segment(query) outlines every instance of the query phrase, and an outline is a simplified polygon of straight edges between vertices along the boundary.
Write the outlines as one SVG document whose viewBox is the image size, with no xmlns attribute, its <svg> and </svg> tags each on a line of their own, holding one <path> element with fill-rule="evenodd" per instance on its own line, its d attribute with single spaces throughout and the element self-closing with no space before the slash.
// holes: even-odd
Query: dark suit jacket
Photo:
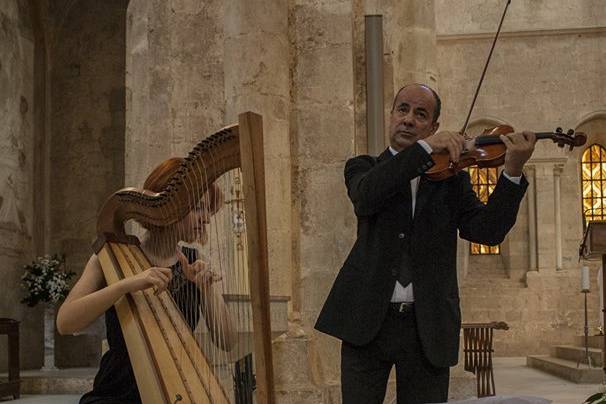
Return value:
<svg viewBox="0 0 606 404">
<path fill-rule="evenodd" d="M 518 185 L 505 178 L 500 178 L 486 205 L 479 201 L 471 186 L 469 175 L 465 171 L 443 181 L 434 182 L 421 177 L 416 198 L 414 219 L 410 219 L 410 181 L 431 167 L 434 161 L 419 144 L 415 144 L 393 157 L 388 149 L 377 158 L 364 155 L 347 160 L 345 171 L 345 183 L 358 220 L 357 239 L 337 277 L 316 323 L 316 329 L 355 345 L 366 345 L 376 336 L 385 318 L 394 289 L 404 249 L 409 251 L 413 275 L 413 282 L 418 330 L 424 353 L 434 366 L 442 367 L 456 365 L 458 358 L 459 336 L 461 319 L 456 271 L 457 229 L 462 238 L 478 243 L 493 245 L 500 244 L 515 222 L 520 202 L 528 185 L 525 179 Z"/>
</svg>

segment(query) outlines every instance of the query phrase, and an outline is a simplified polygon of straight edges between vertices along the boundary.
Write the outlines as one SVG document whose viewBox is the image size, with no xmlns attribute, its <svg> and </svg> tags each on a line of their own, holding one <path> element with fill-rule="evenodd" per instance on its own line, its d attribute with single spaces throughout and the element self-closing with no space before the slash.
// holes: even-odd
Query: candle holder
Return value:
<svg viewBox="0 0 606 404">
<path fill-rule="evenodd" d="M 590 292 L 587 288 L 580 291 L 584 296 L 584 336 L 585 358 L 589 368 L 593 368 L 592 360 L 589 351 L 589 346 L 588 342 L 589 334 L 588 317 L 587 300 L 587 296 Z M 579 358 L 577 362 L 577 368 L 579 368 L 583 358 Z"/>
</svg>

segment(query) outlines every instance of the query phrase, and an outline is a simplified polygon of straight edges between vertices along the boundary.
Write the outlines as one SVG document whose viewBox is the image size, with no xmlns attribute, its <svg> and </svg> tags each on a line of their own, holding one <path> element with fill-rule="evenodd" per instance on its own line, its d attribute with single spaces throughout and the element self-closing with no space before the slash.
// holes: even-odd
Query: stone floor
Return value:
<svg viewBox="0 0 606 404">
<path fill-rule="evenodd" d="M 494 363 L 496 389 L 498 395 L 515 396 L 535 396 L 552 400 L 552 404 L 580 404 L 589 396 L 599 390 L 600 385 L 576 384 L 542 372 L 538 370 L 526 367 L 526 358 L 495 358 Z M 18 404 L 78 404 L 79 395 L 33 395 L 20 398 L 22 399 L 7 402 Z"/>
<path fill-rule="evenodd" d="M 495 376 L 496 391 L 498 395 L 506 395 L 510 396 L 514 395 L 535 396 L 552 400 L 552 404 L 580 404 L 589 396 L 600 391 L 601 384 L 576 384 L 532 368 L 526 367 L 526 357 L 520 358 L 494 358 L 493 365 Z"/>
</svg>

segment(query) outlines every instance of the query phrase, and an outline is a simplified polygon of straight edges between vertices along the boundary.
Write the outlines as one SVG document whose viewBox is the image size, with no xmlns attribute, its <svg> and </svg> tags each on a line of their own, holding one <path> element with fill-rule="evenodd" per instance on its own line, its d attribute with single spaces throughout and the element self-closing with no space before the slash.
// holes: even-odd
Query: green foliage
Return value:
<svg viewBox="0 0 606 404">
<path fill-rule="evenodd" d="M 584 404 L 591 404 L 606 403 L 606 393 L 602 392 L 593 395 L 587 398 L 584 402 Z"/>
<path fill-rule="evenodd" d="M 22 277 L 22 287 L 27 291 L 27 296 L 20 301 L 32 307 L 41 302 L 56 303 L 65 298 L 70 290 L 68 282 L 76 273 L 63 270 L 63 265 L 66 257 L 55 254 L 51 256 L 47 255 L 38 258 L 30 264 L 24 266 L 25 272 Z"/>
</svg>

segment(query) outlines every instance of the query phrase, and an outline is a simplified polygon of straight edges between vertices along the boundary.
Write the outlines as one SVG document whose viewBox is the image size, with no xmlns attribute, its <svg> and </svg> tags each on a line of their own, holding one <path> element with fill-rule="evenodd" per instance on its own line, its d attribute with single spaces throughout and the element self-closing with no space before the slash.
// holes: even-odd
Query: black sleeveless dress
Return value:
<svg viewBox="0 0 606 404">
<path fill-rule="evenodd" d="M 102 357 L 99 369 L 94 381 L 93 390 L 85 394 L 80 400 L 80 404 L 140 404 L 141 400 L 126 346 L 115 308 L 112 306 L 105 314 L 106 331 L 109 349 Z M 200 299 L 199 289 L 191 282 L 185 278 L 178 263 L 172 267 L 173 276 L 169 288 L 174 299 L 189 325 L 193 330 L 198 323 Z M 191 263 L 196 260 L 195 250 L 183 248 L 183 250 Z"/>
</svg>

